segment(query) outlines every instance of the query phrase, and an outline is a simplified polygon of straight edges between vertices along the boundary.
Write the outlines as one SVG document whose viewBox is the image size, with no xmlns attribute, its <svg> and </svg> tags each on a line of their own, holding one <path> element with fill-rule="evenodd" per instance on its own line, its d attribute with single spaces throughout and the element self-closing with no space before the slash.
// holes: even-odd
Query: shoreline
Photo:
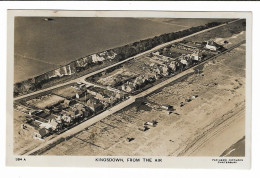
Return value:
<svg viewBox="0 0 260 178">
<path fill-rule="evenodd" d="M 240 114 L 240 115 L 229 122 L 228 120 L 227 123 L 222 123 L 224 124 L 223 128 L 216 128 L 210 133 L 213 133 L 211 137 L 200 145 L 199 144 L 199 148 L 190 154 L 188 155 L 191 156 L 200 156 L 202 155 L 207 156 L 207 154 L 211 156 L 215 156 L 219 157 L 220 156 L 228 150 L 234 145 L 241 140 L 241 138 L 245 136 L 245 127 L 244 129 L 245 123 L 245 119 L 244 114 Z M 208 136 L 206 135 L 201 139 L 206 139 L 204 138 Z M 245 111 L 241 112 L 244 113 L 244 112 Z"/>
</svg>

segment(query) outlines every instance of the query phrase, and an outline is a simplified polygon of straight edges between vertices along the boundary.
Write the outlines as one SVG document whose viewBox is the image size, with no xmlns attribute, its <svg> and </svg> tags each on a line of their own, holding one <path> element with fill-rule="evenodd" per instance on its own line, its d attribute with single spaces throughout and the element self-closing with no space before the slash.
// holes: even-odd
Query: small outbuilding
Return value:
<svg viewBox="0 0 260 178">
<path fill-rule="evenodd" d="M 169 105 L 162 105 L 161 108 L 168 111 L 172 111 L 174 109 L 173 106 Z"/>
</svg>

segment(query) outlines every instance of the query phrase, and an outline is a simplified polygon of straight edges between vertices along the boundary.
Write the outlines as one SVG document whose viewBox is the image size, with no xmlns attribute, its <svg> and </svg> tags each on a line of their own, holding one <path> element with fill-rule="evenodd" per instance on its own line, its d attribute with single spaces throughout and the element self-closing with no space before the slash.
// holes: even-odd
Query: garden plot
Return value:
<svg viewBox="0 0 260 178">
<path fill-rule="evenodd" d="M 38 108 L 43 109 L 50 107 L 51 107 L 60 103 L 64 101 L 65 99 L 62 97 L 55 95 L 48 94 L 50 95 L 46 95 L 35 98 L 28 101 L 26 103 L 32 106 L 34 106 Z"/>
</svg>

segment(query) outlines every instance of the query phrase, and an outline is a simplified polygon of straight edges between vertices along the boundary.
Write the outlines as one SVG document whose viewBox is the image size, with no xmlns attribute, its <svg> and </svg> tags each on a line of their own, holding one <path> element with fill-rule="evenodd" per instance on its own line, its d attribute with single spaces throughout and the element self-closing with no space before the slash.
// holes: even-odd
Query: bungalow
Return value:
<svg viewBox="0 0 260 178">
<path fill-rule="evenodd" d="M 217 51 L 220 47 L 220 45 L 219 45 L 213 41 L 207 41 L 206 46 L 205 45 L 206 49 L 208 49 L 212 51 Z"/>
<path fill-rule="evenodd" d="M 192 55 L 191 53 L 191 57 L 193 61 L 200 61 L 201 59 L 201 54 L 197 53 L 193 53 Z"/>
</svg>

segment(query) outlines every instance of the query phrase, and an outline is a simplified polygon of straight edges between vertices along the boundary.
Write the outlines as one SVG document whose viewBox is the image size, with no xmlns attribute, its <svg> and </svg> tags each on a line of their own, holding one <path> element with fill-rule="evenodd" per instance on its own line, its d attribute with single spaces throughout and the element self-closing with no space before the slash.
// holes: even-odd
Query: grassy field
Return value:
<svg viewBox="0 0 260 178">
<path fill-rule="evenodd" d="M 245 30 L 245 21 L 243 20 L 241 20 L 234 23 L 227 25 L 222 28 L 219 28 L 211 30 L 205 33 L 201 34 L 185 39 L 187 41 L 199 41 L 201 42 L 218 38 L 227 38 L 239 33 Z"/>
<path fill-rule="evenodd" d="M 213 19 L 207 18 L 209 19 L 203 18 L 205 19 L 191 18 L 172 18 L 174 19 L 168 18 L 154 18 L 152 19 L 148 19 L 150 20 L 167 24 L 169 24 L 184 27 L 190 27 L 203 25 L 207 23 L 214 22 L 225 22 L 231 19 Z"/>
<path fill-rule="evenodd" d="M 15 83 L 26 79 L 30 77 L 38 75 L 82 57 L 87 55 L 126 44 L 162 34 L 182 30 L 192 26 L 202 25 L 214 21 L 222 21 L 224 20 L 208 19 L 153 19 L 131 18 L 52 18 L 55 20 L 49 21 L 45 21 L 38 17 L 17 17 L 15 20 L 15 52 L 15 64 L 14 68 L 15 74 Z"/>
<path fill-rule="evenodd" d="M 40 18 L 33 17 L 29 18 L 18 18 L 15 19 L 15 60 L 22 60 L 16 57 L 19 56 L 25 56 L 22 62 L 16 62 L 15 69 L 20 68 L 15 74 L 15 78 L 18 81 L 23 80 L 31 76 L 48 71 L 57 66 L 47 66 L 44 69 L 40 66 L 47 64 L 63 65 L 78 58 L 101 51 L 144 39 L 165 33 L 176 31 L 184 29 L 183 27 L 159 23 L 144 19 L 124 18 L 56 18 L 52 21 L 45 21 Z M 34 65 L 35 69 L 42 69 L 40 70 L 32 70 L 25 68 L 22 72 L 23 61 L 26 65 L 32 61 L 37 61 L 39 65 Z M 17 77 L 23 72 L 23 76 Z"/>
</svg>

